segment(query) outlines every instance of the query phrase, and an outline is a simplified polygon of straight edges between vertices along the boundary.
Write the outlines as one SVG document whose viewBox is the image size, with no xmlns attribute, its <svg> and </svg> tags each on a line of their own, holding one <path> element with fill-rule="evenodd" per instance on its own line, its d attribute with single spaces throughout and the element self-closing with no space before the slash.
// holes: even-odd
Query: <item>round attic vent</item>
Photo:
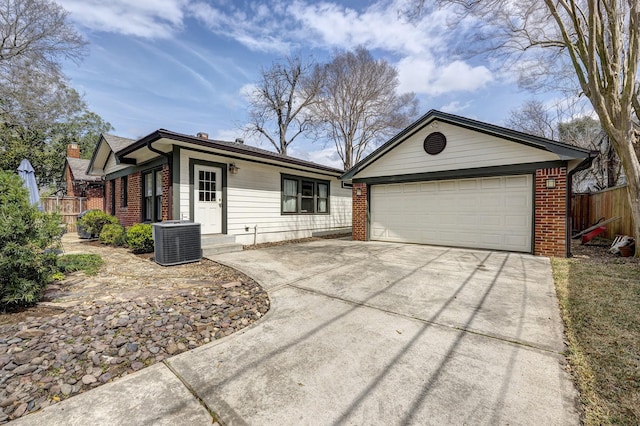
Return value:
<svg viewBox="0 0 640 426">
<path fill-rule="evenodd" d="M 442 133 L 438 132 L 433 132 L 426 137 L 424 141 L 424 149 L 428 154 L 432 155 L 436 155 L 440 153 L 445 149 L 446 145 L 446 137 Z"/>
</svg>

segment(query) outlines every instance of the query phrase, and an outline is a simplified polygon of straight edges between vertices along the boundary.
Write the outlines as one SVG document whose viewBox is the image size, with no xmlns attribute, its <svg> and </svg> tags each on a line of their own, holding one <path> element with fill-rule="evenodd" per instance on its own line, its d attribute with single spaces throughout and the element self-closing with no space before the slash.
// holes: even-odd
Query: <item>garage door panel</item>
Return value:
<svg viewBox="0 0 640 426">
<path fill-rule="evenodd" d="M 524 176 L 510 176 L 505 178 L 506 188 L 531 188 L 531 180 L 530 176 L 522 175 Z"/>
<path fill-rule="evenodd" d="M 371 207 L 370 238 L 376 240 L 418 243 L 531 252 L 532 218 L 533 204 L 531 175 L 480 178 L 404 184 L 374 185 L 371 189 Z"/>
<path fill-rule="evenodd" d="M 484 189 L 500 189 L 501 182 L 501 178 L 483 178 L 481 181 L 481 188 Z"/>
</svg>

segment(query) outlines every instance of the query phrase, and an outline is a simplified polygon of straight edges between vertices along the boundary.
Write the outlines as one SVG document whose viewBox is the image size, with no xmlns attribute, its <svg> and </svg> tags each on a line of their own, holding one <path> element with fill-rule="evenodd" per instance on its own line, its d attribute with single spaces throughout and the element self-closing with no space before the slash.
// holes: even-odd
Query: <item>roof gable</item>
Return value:
<svg viewBox="0 0 640 426">
<path fill-rule="evenodd" d="M 134 139 L 125 138 L 107 134 L 101 134 L 94 150 L 91 160 L 89 160 L 86 170 L 87 175 L 103 175 L 105 172 L 105 167 L 111 154 L 121 150 L 136 142 Z"/>
<path fill-rule="evenodd" d="M 402 174 L 412 173 L 411 164 L 423 171 L 427 164 L 430 171 L 471 168 L 481 166 L 491 166 L 544 161 L 585 159 L 589 157 L 590 151 L 532 135 L 454 115 L 432 110 L 392 138 L 354 166 L 341 177 L 345 179 L 393 173 Z M 447 148 L 442 154 L 431 156 L 425 153 L 422 146 L 425 136 L 436 131 L 442 131 L 448 139 Z M 384 156 L 384 163 L 390 163 L 383 167 L 381 163 Z"/>
</svg>

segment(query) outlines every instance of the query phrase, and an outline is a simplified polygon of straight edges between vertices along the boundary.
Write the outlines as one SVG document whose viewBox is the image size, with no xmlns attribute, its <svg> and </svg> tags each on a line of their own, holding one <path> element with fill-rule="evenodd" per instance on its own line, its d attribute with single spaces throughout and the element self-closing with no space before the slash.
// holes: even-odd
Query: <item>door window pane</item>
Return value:
<svg viewBox="0 0 640 426">
<path fill-rule="evenodd" d="M 202 202 L 216 202 L 216 178 L 217 176 L 215 172 L 199 170 L 198 193 L 198 200 Z"/>
</svg>

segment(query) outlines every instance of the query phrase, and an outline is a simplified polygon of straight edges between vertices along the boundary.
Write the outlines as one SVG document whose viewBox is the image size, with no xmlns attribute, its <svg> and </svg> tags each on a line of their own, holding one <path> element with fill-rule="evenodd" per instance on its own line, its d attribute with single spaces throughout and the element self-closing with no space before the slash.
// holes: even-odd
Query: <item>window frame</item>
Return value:
<svg viewBox="0 0 640 426">
<path fill-rule="evenodd" d="M 330 210 L 331 189 L 330 181 L 326 180 L 309 177 L 286 174 L 281 174 L 281 200 L 280 205 L 281 215 L 330 215 Z M 285 195 L 285 180 L 296 181 L 296 211 L 285 211 L 284 208 L 285 197 L 291 197 L 291 195 Z M 309 182 L 313 184 L 313 191 L 312 195 L 303 195 L 303 182 L 307 183 L 307 189 Z M 311 200 L 313 211 L 302 211 L 303 200 Z M 326 200 L 326 211 L 322 212 L 318 212 L 318 202 L 323 199 Z M 327 197 L 319 197 L 319 185 L 326 185 Z"/>
<path fill-rule="evenodd" d="M 126 176 L 122 176 L 121 179 L 121 192 L 120 196 L 121 195 L 120 199 L 121 203 L 120 207 L 123 208 L 128 207 L 128 175 Z"/>
<path fill-rule="evenodd" d="M 162 168 L 155 168 L 146 170 L 141 173 L 142 190 L 141 191 L 141 221 L 144 223 L 151 223 L 162 222 Z M 151 175 L 151 182 L 150 184 L 152 189 L 150 197 L 151 199 L 151 206 L 147 206 L 147 197 L 146 193 L 147 187 L 147 176 Z M 158 185 L 158 173 L 160 177 L 160 194 L 157 193 Z"/>
<path fill-rule="evenodd" d="M 115 216 L 117 214 L 116 207 L 116 179 L 112 179 L 111 181 L 110 179 L 110 206 L 111 210 L 110 214 Z"/>
</svg>

